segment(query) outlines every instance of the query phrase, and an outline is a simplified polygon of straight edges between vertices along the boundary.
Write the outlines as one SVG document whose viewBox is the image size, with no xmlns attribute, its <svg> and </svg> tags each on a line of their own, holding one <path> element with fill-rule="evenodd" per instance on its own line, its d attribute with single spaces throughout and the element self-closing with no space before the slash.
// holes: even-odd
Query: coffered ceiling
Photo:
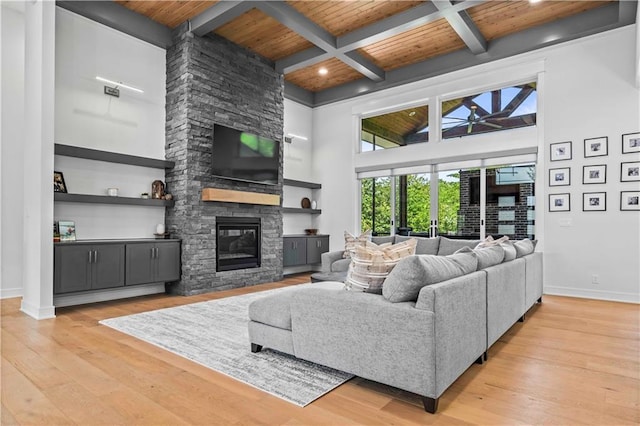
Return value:
<svg viewBox="0 0 640 426">
<path fill-rule="evenodd" d="M 274 63 L 274 67 L 285 75 L 285 95 L 312 107 L 533 50 L 546 46 L 634 23 L 636 18 L 637 0 L 602 0 L 558 1 L 544 0 L 533 3 L 527 0 L 397 1 L 382 0 L 370 1 L 160 1 L 118 0 L 114 1 L 57 1 L 58 5 L 165 48 L 170 42 L 170 30 L 189 20 L 191 31 L 201 36 L 214 33 L 264 57 Z"/>
</svg>

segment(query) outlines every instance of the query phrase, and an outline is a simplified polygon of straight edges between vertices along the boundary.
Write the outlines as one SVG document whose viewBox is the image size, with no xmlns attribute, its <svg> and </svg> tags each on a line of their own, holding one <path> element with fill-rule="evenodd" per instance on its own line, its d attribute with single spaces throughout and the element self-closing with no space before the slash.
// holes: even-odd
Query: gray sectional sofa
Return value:
<svg viewBox="0 0 640 426">
<path fill-rule="evenodd" d="M 299 286 L 255 301 L 249 307 L 249 333 L 252 351 L 256 352 L 265 347 L 421 395 L 426 412 L 436 413 L 439 397 L 473 362 L 482 363 L 486 358 L 487 350 L 518 320 L 522 321 L 528 309 L 542 298 L 542 253 L 519 249 L 507 259 L 488 267 L 486 253 L 462 248 L 475 247 L 478 241 L 415 237 L 418 241 L 415 255 L 400 261 L 384 283 L 382 295 L 362 292 L 346 291 L 341 282 L 323 282 Z M 438 275 L 424 269 L 443 262 L 454 269 L 464 262 L 468 266 L 470 261 L 476 262 L 463 274 L 438 282 L 433 282 Z M 336 272 L 347 263 L 338 253 L 325 253 L 322 266 Z M 414 288 L 418 296 L 407 296 L 405 282 L 424 280 L 424 284 Z M 398 242 L 409 237 L 394 236 L 389 242 Z"/>
</svg>

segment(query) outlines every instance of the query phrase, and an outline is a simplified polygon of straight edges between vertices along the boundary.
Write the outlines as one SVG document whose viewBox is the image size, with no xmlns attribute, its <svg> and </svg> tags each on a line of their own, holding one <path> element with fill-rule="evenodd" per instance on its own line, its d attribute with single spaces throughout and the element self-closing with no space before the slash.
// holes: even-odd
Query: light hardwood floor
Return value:
<svg viewBox="0 0 640 426">
<path fill-rule="evenodd" d="M 275 283 L 191 297 L 159 295 L 59 309 L 55 319 L 36 321 L 19 312 L 20 299 L 6 299 L 1 302 L 1 383 L 1 425 L 126 424 L 175 425 L 184 424 L 282 424 L 291 425 L 314 424 L 564 424 L 622 425 L 640 423 L 640 309 L 639 305 L 561 297 L 545 296 L 542 304 L 533 307 L 524 323 L 517 323 L 490 349 L 488 362 L 483 365 L 472 365 L 441 397 L 438 414 L 432 415 L 424 412 L 419 398 L 409 393 L 361 379 L 353 379 L 303 409 L 168 352 L 98 324 L 101 319 L 307 282 L 309 275 L 300 275 Z"/>
</svg>

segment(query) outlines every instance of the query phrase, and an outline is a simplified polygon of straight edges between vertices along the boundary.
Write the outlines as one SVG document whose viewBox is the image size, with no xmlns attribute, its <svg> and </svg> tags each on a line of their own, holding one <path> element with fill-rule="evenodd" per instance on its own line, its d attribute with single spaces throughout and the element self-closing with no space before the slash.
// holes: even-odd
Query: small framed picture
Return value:
<svg viewBox="0 0 640 426">
<path fill-rule="evenodd" d="M 590 157 L 607 156 L 608 154 L 608 137 L 604 137 L 592 138 L 584 140 L 584 157 L 586 158 Z"/>
<path fill-rule="evenodd" d="M 594 192 L 592 193 L 583 193 L 583 211 L 606 211 L 606 192 Z"/>
<path fill-rule="evenodd" d="M 590 166 L 583 166 L 583 184 L 599 184 L 606 183 L 606 165 L 594 165 Z"/>
<path fill-rule="evenodd" d="M 621 191 L 620 198 L 620 211 L 640 211 L 640 191 Z"/>
<path fill-rule="evenodd" d="M 622 134 L 622 154 L 640 152 L 640 132 L 635 133 Z"/>
<path fill-rule="evenodd" d="M 58 225 L 60 236 L 60 242 L 69 241 L 76 241 L 76 230 L 75 225 L 73 221 L 58 221 Z"/>
<path fill-rule="evenodd" d="M 571 140 L 566 142 L 554 143 L 550 145 L 551 150 L 550 155 L 550 161 L 557 161 L 568 160 L 572 159 L 572 144 Z"/>
<path fill-rule="evenodd" d="M 621 182 L 640 181 L 640 161 L 636 162 L 625 162 L 621 163 L 621 176 L 620 178 Z"/>
<path fill-rule="evenodd" d="M 570 185 L 570 169 L 568 166 L 567 168 L 563 168 L 549 169 L 549 186 L 566 186 Z"/>
<path fill-rule="evenodd" d="M 562 194 L 549 194 L 549 212 L 570 211 L 570 193 L 564 193 Z"/>
<path fill-rule="evenodd" d="M 62 172 L 54 171 L 54 192 L 67 193 L 67 188 L 65 183 L 63 174 Z"/>
</svg>

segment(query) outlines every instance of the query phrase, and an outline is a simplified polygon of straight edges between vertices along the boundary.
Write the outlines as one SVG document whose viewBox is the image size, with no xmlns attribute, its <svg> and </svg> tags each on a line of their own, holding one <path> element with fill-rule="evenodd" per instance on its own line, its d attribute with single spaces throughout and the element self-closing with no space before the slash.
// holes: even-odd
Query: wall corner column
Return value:
<svg viewBox="0 0 640 426">
<path fill-rule="evenodd" d="M 47 319 L 55 316 L 55 308 L 53 304 L 53 247 L 52 236 L 53 214 L 53 197 L 52 182 L 54 159 L 54 107 L 55 83 L 55 3 L 44 0 L 25 2 L 25 107 L 24 173 L 23 180 L 24 184 L 23 277 L 23 296 L 20 310 L 36 319 Z"/>
</svg>

